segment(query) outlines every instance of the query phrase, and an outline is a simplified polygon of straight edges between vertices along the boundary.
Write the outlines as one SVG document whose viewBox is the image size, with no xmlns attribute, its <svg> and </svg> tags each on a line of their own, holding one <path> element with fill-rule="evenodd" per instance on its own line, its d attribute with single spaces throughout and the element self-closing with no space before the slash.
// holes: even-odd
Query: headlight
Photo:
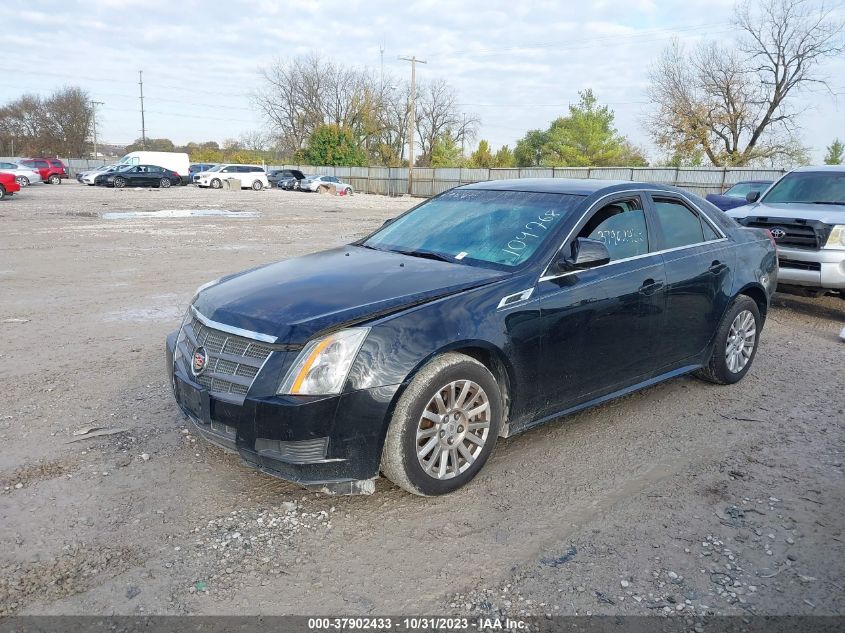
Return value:
<svg viewBox="0 0 845 633">
<path fill-rule="evenodd" d="M 845 225 L 834 225 L 829 236 L 824 248 L 831 248 L 838 249 L 845 248 Z"/>
<path fill-rule="evenodd" d="M 309 342 L 299 355 L 282 382 L 277 393 L 281 395 L 322 395 L 339 394 L 342 390 L 352 364 L 370 328 L 349 328 Z"/>
</svg>

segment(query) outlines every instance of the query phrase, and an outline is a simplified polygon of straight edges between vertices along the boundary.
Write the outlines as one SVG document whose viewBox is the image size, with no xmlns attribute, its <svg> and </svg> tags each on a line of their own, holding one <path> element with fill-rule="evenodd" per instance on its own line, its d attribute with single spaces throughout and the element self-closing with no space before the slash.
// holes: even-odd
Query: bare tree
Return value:
<svg viewBox="0 0 845 633">
<path fill-rule="evenodd" d="M 65 87 L 51 95 L 44 103 L 46 114 L 45 126 L 51 152 L 64 156 L 82 156 L 86 155 L 87 140 L 91 132 L 93 109 L 90 98 L 87 92 L 78 87 Z"/>
<path fill-rule="evenodd" d="M 446 135 L 459 144 L 462 140 L 470 141 L 474 139 L 479 122 L 476 116 L 464 117 L 458 108 L 456 91 L 444 80 L 440 79 L 423 84 L 420 88 L 417 106 L 416 120 L 417 134 L 421 148 L 418 165 L 429 165 L 432 149 L 437 141 Z"/>
<path fill-rule="evenodd" d="M 279 60 L 262 71 L 265 82 L 254 98 L 257 107 L 264 113 L 277 141 L 277 148 L 283 155 L 292 156 L 304 149 L 312 133 L 318 126 L 330 124 L 348 128 L 361 149 L 365 151 L 370 161 L 386 165 L 400 165 L 407 138 L 410 87 L 408 83 L 386 75 L 382 80 L 369 70 L 344 66 L 314 54 L 289 60 Z M 436 81 L 420 88 L 417 103 L 417 131 L 422 147 L 423 160 L 430 156 L 432 144 L 440 135 L 449 134 L 458 141 L 473 138 L 479 121 L 474 117 L 463 118 L 458 112 L 455 91 L 444 81 Z"/>
<path fill-rule="evenodd" d="M 768 0 L 752 3 L 747 0 L 736 8 L 735 23 L 743 36 L 737 49 L 729 49 L 707 42 L 689 54 L 677 42 L 668 48 L 650 72 L 651 85 L 649 96 L 658 109 L 647 124 L 655 142 L 673 155 L 687 155 L 701 150 L 714 165 L 747 165 L 751 163 L 794 162 L 806 155 L 795 137 L 800 113 L 789 100 L 802 89 L 827 85 L 819 67 L 824 60 L 845 51 L 842 35 L 843 26 L 824 5 L 814 6 L 807 0 Z"/>
</svg>

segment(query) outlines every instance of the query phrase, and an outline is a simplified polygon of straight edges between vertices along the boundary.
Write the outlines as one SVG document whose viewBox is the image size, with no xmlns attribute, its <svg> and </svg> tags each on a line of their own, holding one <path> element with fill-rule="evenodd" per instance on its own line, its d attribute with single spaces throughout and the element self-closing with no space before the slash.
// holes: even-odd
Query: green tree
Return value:
<svg viewBox="0 0 845 633">
<path fill-rule="evenodd" d="M 489 168 L 493 166 L 494 158 L 489 146 L 489 142 L 483 139 L 479 141 L 478 148 L 473 152 L 471 154 L 469 158 L 469 166 L 477 168 Z"/>
<path fill-rule="evenodd" d="M 543 147 L 543 163 L 556 166 L 618 166 L 625 157 L 624 138 L 619 135 L 613 124 L 615 115 L 607 106 L 600 105 L 592 90 L 588 89 L 579 93 L 580 99 L 579 104 L 569 106 L 569 116 L 559 118 L 552 122 Z"/>
<path fill-rule="evenodd" d="M 138 138 L 130 145 L 126 147 L 126 152 L 140 151 L 144 150 L 151 151 L 172 152 L 176 149 L 174 144 L 170 139 L 164 138 L 155 139 L 153 138 L 147 138 L 145 142 L 142 138 Z"/>
<path fill-rule="evenodd" d="M 543 157 L 543 146 L 545 142 L 545 133 L 538 129 L 533 130 L 529 130 L 523 138 L 518 141 L 514 151 L 515 162 L 518 167 L 535 167 L 540 165 Z"/>
<path fill-rule="evenodd" d="M 351 129 L 332 124 L 324 124 L 316 127 L 309 137 L 308 144 L 303 154 L 306 162 L 313 165 L 342 166 L 361 166 L 366 165 L 367 159 L 366 152 L 356 144 L 354 136 Z"/>
<path fill-rule="evenodd" d="M 827 148 L 827 152 L 824 159 L 824 163 L 828 165 L 839 165 L 843 163 L 843 154 L 845 154 L 845 146 L 837 137 Z"/>
<path fill-rule="evenodd" d="M 493 164 L 494 167 L 501 168 L 514 167 L 516 163 L 514 154 L 507 145 L 503 145 L 497 152 L 494 157 Z"/>
<path fill-rule="evenodd" d="M 461 154 L 461 149 L 451 134 L 444 134 L 435 141 L 432 147 L 431 158 L 431 167 L 457 167 L 463 164 L 464 160 Z"/>
</svg>

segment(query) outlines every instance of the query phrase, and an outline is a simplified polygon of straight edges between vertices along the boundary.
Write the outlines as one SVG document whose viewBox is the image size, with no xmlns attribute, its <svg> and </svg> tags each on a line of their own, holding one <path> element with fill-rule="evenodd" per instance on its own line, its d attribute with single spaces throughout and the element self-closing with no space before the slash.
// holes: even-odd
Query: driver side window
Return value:
<svg viewBox="0 0 845 633">
<path fill-rule="evenodd" d="M 600 208 L 593 215 L 580 231 L 577 237 L 589 238 L 603 242 L 609 251 L 611 261 L 616 261 L 649 253 L 648 233 L 643 206 L 639 198 L 617 200 Z"/>
</svg>

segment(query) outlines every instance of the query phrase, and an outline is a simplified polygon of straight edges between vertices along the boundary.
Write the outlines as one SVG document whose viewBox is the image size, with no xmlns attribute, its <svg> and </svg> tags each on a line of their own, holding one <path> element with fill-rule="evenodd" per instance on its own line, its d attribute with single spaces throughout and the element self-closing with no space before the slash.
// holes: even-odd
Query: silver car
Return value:
<svg viewBox="0 0 845 633">
<path fill-rule="evenodd" d="M 96 177 L 102 174 L 110 173 L 117 170 L 119 166 L 117 165 L 105 165 L 93 169 L 78 173 L 76 177 L 79 182 L 90 186 L 94 186 Z"/>
<path fill-rule="evenodd" d="M 352 195 L 354 192 L 352 186 L 342 181 L 335 176 L 319 175 L 309 176 L 300 181 L 300 190 L 314 192 L 321 191 L 328 191 L 332 187 L 336 188 L 338 195 Z"/>
<path fill-rule="evenodd" d="M 786 289 L 813 296 L 827 292 L 837 293 L 845 299 L 845 166 L 800 167 L 786 174 L 766 191 L 761 199 L 759 192 L 750 192 L 746 198 L 750 204 L 729 210 L 727 214 L 746 226 L 768 229 L 777 246 L 779 265 L 778 281 L 780 289 Z"/>
<path fill-rule="evenodd" d="M 0 172 L 13 174 L 17 182 L 22 188 L 31 185 L 44 183 L 39 173 L 28 167 L 16 163 L 6 162 L 0 162 Z"/>
</svg>

